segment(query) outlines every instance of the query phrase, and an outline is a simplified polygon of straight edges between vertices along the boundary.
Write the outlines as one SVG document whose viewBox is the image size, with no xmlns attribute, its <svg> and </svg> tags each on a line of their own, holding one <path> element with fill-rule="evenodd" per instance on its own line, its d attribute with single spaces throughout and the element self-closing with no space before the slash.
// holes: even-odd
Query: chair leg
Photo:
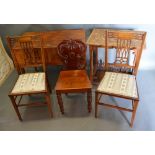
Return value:
<svg viewBox="0 0 155 155">
<path fill-rule="evenodd" d="M 51 103 L 50 94 L 48 93 L 46 93 L 45 96 L 47 104 L 50 117 L 53 117 L 53 115 Z"/>
<path fill-rule="evenodd" d="M 63 103 L 61 95 L 61 93 L 57 91 L 58 92 L 56 92 L 59 106 L 62 114 L 64 114 L 64 110 Z"/>
<path fill-rule="evenodd" d="M 21 122 L 22 120 L 22 118 L 19 111 L 17 104 L 16 104 L 14 96 L 9 95 L 11 101 L 15 110 L 18 117 Z"/>
<path fill-rule="evenodd" d="M 88 112 L 90 113 L 92 109 L 92 93 L 90 89 L 87 93 L 87 97 L 88 107 Z"/>
<path fill-rule="evenodd" d="M 133 103 L 133 110 L 131 120 L 130 127 L 133 127 L 133 123 L 135 118 L 136 112 L 138 106 L 138 102 L 140 101 L 134 100 Z"/>
<path fill-rule="evenodd" d="M 98 92 L 95 92 L 95 116 L 97 119 L 98 106 Z"/>
</svg>

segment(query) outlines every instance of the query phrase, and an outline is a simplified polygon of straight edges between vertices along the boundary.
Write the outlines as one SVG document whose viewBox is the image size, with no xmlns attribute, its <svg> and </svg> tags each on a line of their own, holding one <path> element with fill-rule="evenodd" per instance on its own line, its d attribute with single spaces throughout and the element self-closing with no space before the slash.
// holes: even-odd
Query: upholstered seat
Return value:
<svg viewBox="0 0 155 155">
<path fill-rule="evenodd" d="M 97 89 L 98 92 L 107 93 L 109 93 L 118 95 L 122 95 L 128 97 L 134 98 L 138 98 L 137 88 L 135 76 L 133 75 L 131 75 L 123 73 L 107 72 L 106 72 L 104 77 L 100 83 Z"/>
<path fill-rule="evenodd" d="M 21 74 L 18 79 L 11 93 L 13 94 L 14 92 L 14 94 L 21 93 L 34 92 L 41 91 L 45 91 L 45 74 L 44 72 L 41 72 L 37 73 L 31 73 Z"/>
<path fill-rule="evenodd" d="M 38 106 L 47 105 L 50 117 L 53 117 L 53 114 L 51 104 L 50 93 L 51 91 L 47 76 L 46 75 L 46 63 L 45 59 L 46 57 L 46 53 L 44 49 L 44 38 L 40 35 L 38 36 L 24 36 L 13 38 L 7 37 L 8 44 L 11 50 L 12 57 L 18 73 L 19 75 L 17 81 L 14 86 L 12 90 L 8 95 L 16 112 L 19 119 L 21 121 L 23 120 L 19 110 L 19 107 L 30 106 Z M 34 102 L 30 100 L 26 100 L 28 101 L 27 103 L 21 102 L 23 97 L 25 96 L 29 96 L 34 95 L 35 93 L 34 97 L 41 94 L 44 98 L 45 100 L 40 102 L 39 100 L 38 100 Z M 34 68 L 36 72 L 37 71 L 37 67 L 41 67 L 43 71 L 41 72 L 26 73 L 27 69 L 30 68 Z M 39 42 L 41 46 L 41 50 L 36 50 L 33 45 L 35 40 L 33 39 L 37 38 L 38 44 Z M 16 50 L 12 50 L 15 44 L 18 44 L 19 46 L 18 52 Z M 23 57 L 20 56 L 19 59 L 16 59 L 17 53 L 20 53 L 20 55 L 23 55 Z"/>
<path fill-rule="evenodd" d="M 97 117 L 98 109 L 98 105 L 100 105 L 125 111 L 132 112 L 131 121 L 130 120 L 130 125 L 132 128 L 136 113 L 139 101 L 138 87 L 137 89 L 136 76 L 141 56 L 144 45 L 146 34 L 146 32 L 137 35 L 135 31 L 130 32 L 128 31 L 120 31 L 108 30 L 106 31 L 105 44 L 105 71 L 106 69 L 105 75 L 102 79 L 95 93 L 95 117 Z M 102 95 L 106 95 L 124 99 L 127 99 L 131 101 L 132 107 L 130 108 L 126 108 L 121 105 L 121 106 L 109 103 L 104 103 L 105 100 L 102 97 Z M 114 47 L 115 49 L 115 57 L 114 61 L 109 63 L 109 49 L 111 49 L 111 40 L 115 40 L 116 44 Z M 132 45 L 135 41 L 141 43 L 138 45 Z"/>
</svg>

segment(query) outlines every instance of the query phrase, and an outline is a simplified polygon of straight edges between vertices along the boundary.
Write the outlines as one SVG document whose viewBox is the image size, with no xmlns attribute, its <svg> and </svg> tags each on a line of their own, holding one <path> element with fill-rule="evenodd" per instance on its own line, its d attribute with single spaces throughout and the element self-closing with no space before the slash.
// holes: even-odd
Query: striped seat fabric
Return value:
<svg viewBox="0 0 155 155">
<path fill-rule="evenodd" d="M 122 73 L 108 72 L 106 72 L 97 89 L 98 92 L 115 94 L 118 95 L 122 95 L 128 97 L 134 98 L 138 98 L 137 88 L 135 76 L 133 75 L 126 74 Z"/>
<path fill-rule="evenodd" d="M 24 93 L 31 92 L 44 91 L 45 89 L 45 73 L 41 72 L 39 73 L 30 73 L 22 74 L 19 76 L 17 81 L 12 91 L 12 93 Z"/>
</svg>

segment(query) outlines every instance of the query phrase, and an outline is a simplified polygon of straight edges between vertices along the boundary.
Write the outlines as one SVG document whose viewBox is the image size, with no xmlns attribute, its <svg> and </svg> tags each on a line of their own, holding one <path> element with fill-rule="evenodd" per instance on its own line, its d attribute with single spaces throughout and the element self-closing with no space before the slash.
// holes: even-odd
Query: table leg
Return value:
<svg viewBox="0 0 155 155">
<path fill-rule="evenodd" d="M 98 48 L 96 46 L 93 51 L 94 54 L 95 52 L 95 60 L 93 64 L 93 75 L 94 77 L 97 71 L 98 63 Z"/>
<path fill-rule="evenodd" d="M 93 47 L 91 46 L 89 46 L 90 60 L 90 81 L 93 82 Z"/>
<path fill-rule="evenodd" d="M 98 48 L 97 47 L 95 48 L 96 52 L 96 64 L 98 67 Z"/>
</svg>

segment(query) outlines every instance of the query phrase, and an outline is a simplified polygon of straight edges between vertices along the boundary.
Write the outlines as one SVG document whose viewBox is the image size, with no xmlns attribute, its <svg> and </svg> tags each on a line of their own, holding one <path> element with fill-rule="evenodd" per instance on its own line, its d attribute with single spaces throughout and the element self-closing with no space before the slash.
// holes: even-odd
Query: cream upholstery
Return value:
<svg viewBox="0 0 155 155">
<path fill-rule="evenodd" d="M 0 86 L 2 85 L 12 72 L 14 68 L 13 62 L 12 61 L 8 55 L 3 45 L 1 38 L 0 39 Z"/>
<path fill-rule="evenodd" d="M 112 93 L 117 95 L 121 95 L 134 98 L 138 98 L 137 88 L 135 76 L 133 75 L 126 74 L 122 73 L 108 72 L 106 72 L 105 75 L 101 81 L 97 89 L 98 92 Z"/>
<path fill-rule="evenodd" d="M 20 75 L 12 91 L 12 93 L 24 93 L 38 91 L 44 91 L 45 89 L 45 73 L 41 72 L 39 73 L 28 73 Z"/>
</svg>

